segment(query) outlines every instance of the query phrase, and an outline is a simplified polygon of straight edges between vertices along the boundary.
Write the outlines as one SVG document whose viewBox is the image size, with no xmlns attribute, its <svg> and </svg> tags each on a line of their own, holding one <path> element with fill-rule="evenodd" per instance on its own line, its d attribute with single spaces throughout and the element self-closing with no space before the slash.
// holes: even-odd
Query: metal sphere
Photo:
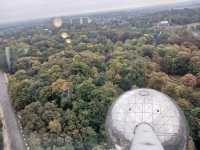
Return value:
<svg viewBox="0 0 200 150">
<path fill-rule="evenodd" d="M 106 128 L 108 132 L 108 136 L 111 143 L 113 145 L 116 147 L 120 147 L 123 150 L 129 149 L 134 137 L 134 131 L 137 126 L 142 123 L 147 123 L 152 126 L 158 138 L 165 149 L 166 150 L 185 150 L 187 141 L 187 124 L 184 115 L 177 105 L 174 102 L 171 98 L 164 94 L 155 90 L 149 89 L 138 89 L 127 92 L 118 98 L 116 102 L 113 104 L 108 113 L 106 121 Z"/>
<path fill-rule="evenodd" d="M 63 32 L 59 35 L 64 39 L 65 39 L 69 37 L 69 34 L 67 32 Z"/>
<path fill-rule="evenodd" d="M 62 26 L 63 22 L 61 18 L 57 17 L 58 18 L 54 18 L 53 21 L 53 26 L 56 28 L 60 28 Z"/>
</svg>

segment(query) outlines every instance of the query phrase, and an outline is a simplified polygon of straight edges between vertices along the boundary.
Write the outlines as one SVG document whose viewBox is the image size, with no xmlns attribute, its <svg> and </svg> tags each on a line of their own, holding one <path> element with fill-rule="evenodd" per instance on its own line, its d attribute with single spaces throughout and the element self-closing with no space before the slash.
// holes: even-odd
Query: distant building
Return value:
<svg viewBox="0 0 200 150">
<path fill-rule="evenodd" d="M 170 25 L 169 21 L 165 20 L 166 21 L 160 21 L 157 25 L 157 27 L 165 27 L 170 26 Z"/>
<path fill-rule="evenodd" d="M 89 19 L 86 17 L 82 18 L 81 18 L 80 22 L 81 20 L 81 24 L 89 24 Z"/>
<path fill-rule="evenodd" d="M 81 17 L 79 18 L 72 18 L 71 20 L 71 24 L 76 25 L 86 25 L 91 23 L 93 21 L 88 17 Z"/>
<path fill-rule="evenodd" d="M 72 18 L 71 20 L 71 24 L 74 25 L 80 25 L 81 23 L 80 22 L 80 18 Z"/>
<path fill-rule="evenodd" d="M 47 28 L 42 29 L 45 31 L 49 31 L 49 29 Z"/>
</svg>

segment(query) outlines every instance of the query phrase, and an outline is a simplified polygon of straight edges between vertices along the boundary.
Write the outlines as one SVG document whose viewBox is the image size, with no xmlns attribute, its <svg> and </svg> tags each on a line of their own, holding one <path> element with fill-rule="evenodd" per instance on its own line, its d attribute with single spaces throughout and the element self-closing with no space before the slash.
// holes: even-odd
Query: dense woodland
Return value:
<svg viewBox="0 0 200 150">
<path fill-rule="evenodd" d="M 185 113 L 189 125 L 190 135 L 192 137 L 197 149 L 200 149 L 200 24 L 198 26 L 200 9 L 193 10 L 175 10 L 167 12 L 148 15 L 147 19 L 154 22 L 149 28 L 143 28 L 145 17 L 137 18 L 141 28 L 120 27 L 112 23 L 103 27 L 97 24 L 85 25 L 76 27 L 63 25 L 60 29 L 51 28 L 51 22 L 48 22 L 49 31 L 34 26 L 25 30 L 9 35 L 1 33 L 1 38 L 7 40 L 0 43 L 0 54 L 2 67 L 7 68 L 5 65 L 5 51 L 6 47 L 10 50 L 11 60 L 11 66 L 9 78 L 10 83 L 9 88 L 13 105 L 18 115 L 25 133 L 28 138 L 31 149 L 36 150 L 99 150 L 107 149 L 106 136 L 104 125 L 106 116 L 108 109 L 118 96 L 124 92 L 131 89 L 143 87 L 152 88 L 164 92 L 173 98 Z M 160 19 L 156 20 L 152 19 L 159 15 L 166 20 L 171 20 L 173 26 L 158 28 L 153 26 Z M 66 43 L 60 34 L 64 31 L 67 32 L 72 43 Z M 184 12 L 185 19 L 180 23 L 173 22 L 173 20 L 181 20 L 178 14 Z M 191 17 L 191 11 L 196 18 Z M 196 22 L 198 24 L 189 24 Z"/>
</svg>

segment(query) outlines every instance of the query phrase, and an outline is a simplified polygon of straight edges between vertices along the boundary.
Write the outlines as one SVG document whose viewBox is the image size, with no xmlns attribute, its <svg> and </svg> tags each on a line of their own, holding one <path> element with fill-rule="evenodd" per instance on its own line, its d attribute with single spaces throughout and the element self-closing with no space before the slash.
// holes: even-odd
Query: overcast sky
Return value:
<svg viewBox="0 0 200 150">
<path fill-rule="evenodd" d="M 66 15 L 76 14 L 90 12 L 106 10 L 118 9 L 129 8 L 134 8 L 147 6 L 163 4 L 181 2 L 187 0 L 0 0 L 0 23 L 11 22 L 15 21 L 33 19 L 37 18 L 53 16 Z"/>
</svg>

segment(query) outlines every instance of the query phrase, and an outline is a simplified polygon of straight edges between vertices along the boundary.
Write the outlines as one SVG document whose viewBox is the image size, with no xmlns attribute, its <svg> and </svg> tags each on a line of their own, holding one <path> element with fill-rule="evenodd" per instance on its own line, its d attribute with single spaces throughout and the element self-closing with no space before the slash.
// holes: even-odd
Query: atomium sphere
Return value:
<svg viewBox="0 0 200 150">
<path fill-rule="evenodd" d="M 162 93 L 155 90 L 149 89 L 138 89 L 127 92 L 119 97 L 116 101 L 111 107 L 107 115 L 106 124 L 106 128 L 108 135 L 109 140 L 111 145 L 117 149 L 120 147 L 120 149 L 125 150 L 129 149 L 132 142 L 134 138 L 134 132 L 138 125 L 142 123 L 146 123 L 153 127 L 155 134 L 158 138 L 165 150 L 185 150 L 187 143 L 187 124 L 184 115 L 177 105 L 175 104 L 173 100 L 166 95 Z"/>
<path fill-rule="evenodd" d="M 61 18 L 54 18 L 53 21 L 53 26 L 56 28 L 60 28 L 62 26 L 63 22 Z"/>
<path fill-rule="evenodd" d="M 72 43 L 71 42 L 71 39 L 67 39 L 64 41 L 68 44 Z"/>
<path fill-rule="evenodd" d="M 69 34 L 67 32 L 63 32 L 59 35 L 64 39 L 65 39 L 69 37 Z"/>
</svg>

